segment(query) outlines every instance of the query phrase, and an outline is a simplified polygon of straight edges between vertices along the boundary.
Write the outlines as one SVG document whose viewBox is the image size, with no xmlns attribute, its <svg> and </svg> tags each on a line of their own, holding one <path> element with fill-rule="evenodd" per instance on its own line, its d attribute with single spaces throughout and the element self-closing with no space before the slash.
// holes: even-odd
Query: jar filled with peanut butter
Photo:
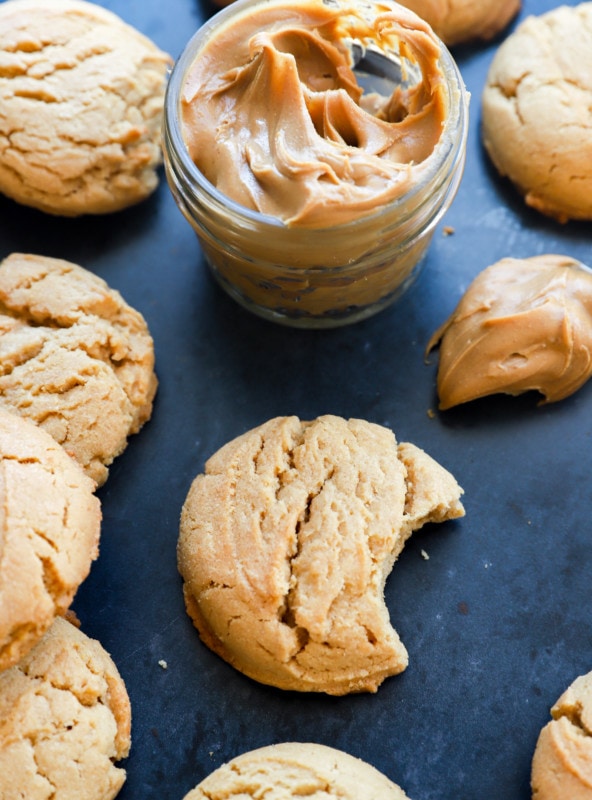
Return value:
<svg viewBox="0 0 592 800">
<path fill-rule="evenodd" d="M 453 58 L 428 25 L 408 9 L 387 0 L 237 0 L 199 28 L 172 70 L 166 98 L 163 143 L 167 180 L 178 205 L 195 230 L 212 273 L 228 293 L 254 314 L 296 327 L 334 327 L 369 317 L 397 300 L 417 275 L 436 225 L 448 209 L 459 184 L 464 166 L 469 98 Z"/>
</svg>

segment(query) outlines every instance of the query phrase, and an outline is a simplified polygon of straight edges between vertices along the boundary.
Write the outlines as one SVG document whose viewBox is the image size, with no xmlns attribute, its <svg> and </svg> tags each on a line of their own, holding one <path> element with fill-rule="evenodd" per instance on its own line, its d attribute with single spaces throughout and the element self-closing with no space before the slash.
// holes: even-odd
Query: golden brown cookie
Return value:
<svg viewBox="0 0 592 800">
<path fill-rule="evenodd" d="M 126 448 L 128 436 L 137 432 L 150 417 L 157 381 L 155 376 L 153 343 L 144 318 L 98 276 L 70 262 L 33 255 L 13 254 L 0 263 L 0 406 L 31 419 L 44 428 L 77 459 L 87 473 L 100 485 L 108 477 L 108 465 Z"/>
<path fill-rule="evenodd" d="M 440 408 L 444 409 L 495 393 L 516 395 L 533 390 L 540 392 L 546 402 L 560 401 L 576 391 L 592 376 L 592 271 L 571 258 L 557 255 L 543 255 L 525 259 L 505 258 L 482 271 L 470 285 L 452 315 L 434 334 L 428 344 L 427 353 L 440 343 L 440 355 L 437 384 Z"/>
<path fill-rule="evenodd" d="M 412 10 L 429 23 L 446 45 L 451 46 L 475 40 L 490 40 L 500 33 L 517 14 L 521 6 L 521 0 L 401 0 L 401 4 Z"/>
<path fill-rule="evenodd" d="M 184 800 L 212 800 L 216 798 L 268 798 L 278 800 L 299 797 L 347 800 L 405 800 L 407 796 L 399 787 L 371 765 L 342 751 L 321 744 L 288 742 L 260 748 L 238 756 L 216 770 L 185 796 Z"/>
<path fill-rule="evenodd" d="M 149 40 L 111 12 L 85 0 L 7 0 L 0 4 L 0 96 L 3 102 L 0 117 L 0 191 L 16 201 L 53 214 L 69 216 L 113 212 L 145 199 L 158 185 L 156 169 L 161 162 L 160 131 L 167 71 L 172 60 Z"/>
<path fill-rule="evenodd" d="M 390 623 L 383 593 L 386 578 L 410 534 L 424 524 L 463 516 L 462 490 L 449 473 L 413 444 L 398 444 L 390 429 L 361 420 L 324 416 L 306 423 L 293 416 L 273 419 L 230 442 L 208 460 L 204 474 L 195 478 L 182 510 L 178 548 L 178 560 L 187 608 L 205 644 L 243 673 L 258 681 L 285 689 L 343 694 L 358 691 L 375 691 L 385 677 L 401 672 L 407 665 L 407 652 Z"/>
<path fill-rule="evenodd" d="M 592 219 L 592 122 L 590 111 L 592 104 L 592 1 L 575 6 L 561 6 L 541 16 L 527 18 L 499 48 L 491 64 L 482 97 L 482 136 L 484 145 L 499 173 L 512 181 L 529 206 L 560 221 Z"/>
<path fill-rule="evenodd" d="M 92 560 L 97 557 L 101 518 L 100 503 L 94 492 L 94 484 L 82 471 L 79 465 L 43 430 L 30 421 L 0 409 L 0 670 L 11 667 L 32 648 L 53 622 L 54 618 L 67 610 L 79 586 L 88 574 Z"/>
<path fill-rule="evenodd" d="M 541 730 L 533 756 L 531 783 L 533 800 L 592 800 L 592 672 L 576 679 L 551 709 L 552 720 Z"/>
<path fill-rule="evenodd" d="M 4 800 L 49 800 L 110 800 L 116 796 L 125 780 L 125 771 L 113 763 L 128 756 L 130 744 L 131 709 L 125 685 L 110 656 L 97 641 L 89 638 L 63 618 L 57 618 L 40 642 L 16 665 L 0 674 L 0 797 Z"/>
</svg>

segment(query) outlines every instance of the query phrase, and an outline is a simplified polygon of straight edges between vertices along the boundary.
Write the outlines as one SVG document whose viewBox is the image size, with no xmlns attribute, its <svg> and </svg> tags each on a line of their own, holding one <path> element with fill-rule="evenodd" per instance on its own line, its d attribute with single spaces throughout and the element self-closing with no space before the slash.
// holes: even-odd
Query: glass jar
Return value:
<svg viewBox="0 0 592 800">
<path fill-rule="evenodd" d="M 420 269 L 435 228 L 455 196 L 464 166 L 468 118 L 468 95 L 455 61 L 442 43 L 438 61 L 443 80 L 446 111 L 439 140 L 416 178 L 402 195 L 354 219 L 327 227 L 305 227 L 283 223 L 280 219 L 243 206 L 219 191 L 200 171 L 191 158 L 183 135 L 181 106 L 183 90 L 189 71 L 206 43 L 235 16 L 270 0 L 238 0 L 216 14 L 194 34 L 172 71 L 166 96 L 163 135 L 164 162 L 168 183 L 179 208 L 195 230 L 212 273 L 226 292 L 244 307 L 266 319 L 295 327 L 330 328 L 367 318 L 393 303 L 412 283 Z M 417 79 L 409 76 L 409 66 L 397 64 L 400 81 Z"/>
</svg>

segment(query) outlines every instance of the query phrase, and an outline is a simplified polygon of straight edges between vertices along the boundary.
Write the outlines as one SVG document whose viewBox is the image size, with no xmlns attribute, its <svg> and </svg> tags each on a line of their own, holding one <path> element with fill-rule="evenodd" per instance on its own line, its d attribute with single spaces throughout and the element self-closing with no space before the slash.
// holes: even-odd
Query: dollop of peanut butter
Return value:
<svg viewBox="0 0 592 800">
<path fill-rule="evenodd" d="M 431 337 L 426 352 L 441 344 L 437 384 L 440 408 L 444 409 L 495 393 L 519 394 L 532 390 L 540 391 L 546 403 L 558 401 L 572 394 L 586 382 L 592 373 L 592 271 L 573 259 L 558 255 L 543 255 L 525 259 L 505 258 L 482 271 L 470 285 L 452 315 Z"/>
<path fill-rule="evenodd" d="M 186 75 L 181 104 L 182 133 L 191 157 L 204 176 L 222 193 L 245 207 L 278 218 L 288 225 L 331 227 L 370 213 L 408 192 L 418 181 L 442 135 L 447 109 L 444 81 L 439 62 L 441 45 L 430 26 L 409 10 L 385 0 L 364 3 L 311 0 L 274 0 L 236 12 L 206 41 Z M 388 55 L 387 70 L 400 65 L 401 79 L 372 78 L 373 71 L 384 67 L 384 54 Z"/>
</svg>

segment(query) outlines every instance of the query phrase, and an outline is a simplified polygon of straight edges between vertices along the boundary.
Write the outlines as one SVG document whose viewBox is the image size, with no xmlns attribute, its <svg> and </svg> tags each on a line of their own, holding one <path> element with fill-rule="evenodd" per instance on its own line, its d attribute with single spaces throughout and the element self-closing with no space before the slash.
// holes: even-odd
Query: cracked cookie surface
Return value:
<svg viewBox="0 0 592 800">
<path fill-rule="evenodd" d="M 520 10 L 521 0 L 453 0 L 403 0 L 402 4 L 412 10 L 428 22 L 446 45 L 451 46 L 475 40 L 488 40 L 493 38 L 503 30 Z"/>
<path fill-rule="evenodd" d="M 154 370 L 153 342 L 143 317 L 99 277 L 79 266 L 63 260 L 23 254 L 13 254 L 0 263 L 0 406 L 31 419 L 53 436 L 81 465 L 87 474 L 100 485 L 106 480 L 110 463 L 125 449 L 129 435 L 137 433 L 150 416 L 157 382 Z"/>
<path fill-rule="evenodd" d="M 99 642 L 90 638 L 64 619 L 58 617 L 43 638 L 18 664 L 0 674 L 0 796 L 5 800 L 53 800 L 111 800 L 119 791 L 125 780 L 125 770 L 114 763 L 128 755 L 130 744 L 131 710 L 125 685 L 112 659 Z"/>
<path fill-rule="evenodd" d="M 29 421 L 0 409 L 0 670 L 11 667 L 33 647 L 53 622 L 54 618 L 67 610 L 79 586 L 87 576 L 93 559 L 97 557 L 101 519 L 100 503 L 94 492 L 94 484 L 82 471 L 79 465 L 44 431 Z"/>
<path fill-rule="evenodd" d="M 114 212 L 143 200 L 154 191 L 158 182 L 157 167 L 161 164 L 160 133 L 167 71 L 172 62 L 169 56 L 158 49 L 155 44 L 111 12 L 85 0 L 7 0 L 0 4 L 0 191 L 16 201 L 53 214 L 71 216 Z"/>
<path fill-rule="evenodd" d="M 424 524 L 463 516 L 462 491 L 453 476 L 415 445 L 398 443 L 390 429 L 361 420 L 324 416 L 307 423 L 295 417 L 275 418 L 230 442 L 208 460 L 204 474 L 195 478 L 182 509 L 178 547 L 178 558 L 186 606 L 205 644 L 242 672 L 259 681 L 285 689 L 343 694 L 358 691 L 375 691 L 385 678 L 407 667 L 407 651 L 391 625 L 383 594 L 385 582 L 409 535 Z"/>
<path fill-rule="evenodd" d="M 484 145 L 499 173 L 512 181 L 529 206 L 562 222 L 572 219 L 591 220 L 592 214 L 592 3 L 588 2 L 572 7 L 562 6 L 538 17 L 528 17 L 500 46 L 489 69 L 482 97 L 482 136 Z"/>
<path fill-rule="evenodd" d="M 184 800 L 230 800 L 234 797 L 243 799 L 264 797 L 268 800 L 287 800 L 294 797 L 306 797 L 312 800 L 329 800 L 333 798 L 344 800 L 406 800 L 407 796 L 399 787 L 371 765 L 340 750 L 320 744 L 287 742 L 260 748 L 238 756 L 216 770 L 185 796 Z"/>
<path fill-rule="evenodd" d="M 592 800 L 592 672 L 577 678 L 557 701 L 551 710 L 552 720 L 542 730 L 538 739 L 533 758 L 531 783 L 533 800 Z"/>
</svg>

